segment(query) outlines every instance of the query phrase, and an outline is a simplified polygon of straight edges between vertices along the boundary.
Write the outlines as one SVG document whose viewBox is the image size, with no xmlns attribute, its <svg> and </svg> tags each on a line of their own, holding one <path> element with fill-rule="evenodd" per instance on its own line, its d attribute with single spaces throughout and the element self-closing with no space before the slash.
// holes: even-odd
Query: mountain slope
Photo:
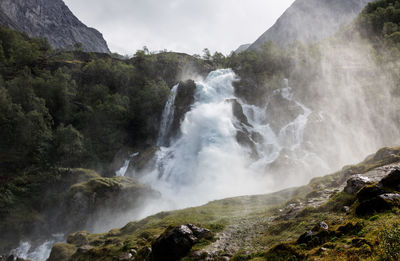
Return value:
<svg viewBox="0 0 400 261">
<path fill-rule="evenodd" d="M 40 37 L 47 38 L 52 47 L 56 49 L 63 49 L 71 47 L 80 42 L 84 51 L 106 53 L 110 52 L 106 42 L 100 32 L 83 24 L 78 18 L 76 18 L 62 0 L 2 0 L 0 3 L 0 25 L 6 26 L 26 33 L 32 37 Z"/>
<path fill-rule="evenodd" d="M 248 49 L 253 50 L 260 48 L 266 42 L 271 41 L 280 46 L 287 46 L 296 41 L 300 41 L 304 43 L 312 43 L 330 36 L 336 32 L 340 26 L 350 23 L 361 11 L 370 0 L 296 0 L 277 21 L 274 25 L 256 40 Z"/>
</svg>

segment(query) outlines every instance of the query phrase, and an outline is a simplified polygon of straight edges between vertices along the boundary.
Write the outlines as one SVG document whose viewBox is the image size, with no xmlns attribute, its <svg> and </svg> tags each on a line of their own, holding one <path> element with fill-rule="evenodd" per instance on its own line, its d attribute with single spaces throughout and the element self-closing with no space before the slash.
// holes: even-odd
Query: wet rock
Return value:
<svg viewBox="0 0 400 261">
<path fill-rule="evenodd" d="M 290 101 L 282 97 L 282 96 L 279 92 L 271 97 L 268 103 L 267 110 L 266 110 L 268 121 L 273 131 L 277 134 L 279 134 L 280 130 L 289 123 L 294 121 L 298 116 L 304 113 L 304 109 L 293 101 Z"/>
<path fill-rule="evenodd" d="M 372 182 L 366 177 L 361 176 L 359 175 L 358 175 L 350 177 L 347 181 L 347 184 L 345 188 L 344 189 L 345 192 L 349 194 L 356 195 L 359 190 L 364 187 L 371 184 Z"/>
<path fill-rule="evenodd" d="M 237 100 L 238 99 L 230 99 L 226 101 L 232 104 L 232 110 L 233 114 L 237 120 L 241 123 L 250 127 L 252 127 L 249 123 L 247 118 L 245 114 L 244 113 L 242 106 Z"/>
<path fill-rule="evenodd" d="M 210 236 L 211 232 L 206 229 L 197 227 L 193 225 L 189 224 L 187 225 L 182 225 L 166 231 L 153 243 L 152 248 L 152 254 L 153 260 L 157 261 L 159 260 L 172 261 L 179 260 L 184 257 L 188 254 L 193 245 L 197 243 L 199 239 Z"/>
<path fill-rule="evenodd" d="M 380 182 L 380 184 L 381 184 L 385 187 L 396 189 L 399 187 L 400 183 L 400 171 L 399 169 L 395 169 L 391 171 L 390 170 L 389 174 L 384 177 Z"/>
<path fill-rule="evenodd" d="M 249 148 L 250 152 L 250 156 L 254 159 L 258 159 L 259 157 L 256 147 L 256 145 L 253 140 L 250 139 L 249 134 L 246 130 L 242 131 L 237 131 L 236 135 L 236 139 L 239 144 L 245 147 Z"/>
<path fill-rule="evenodd" d="M 67 241 L 67 243 L 72 244 L 78 247 L 80 247 L 88 244 L 89 243 L 88 236 L 88 232 L 86 231 L 80 231 L 82 232 L 77 232 L 72 234 L 68 236 Z"/>
<path fill-rule="evenodd" d="M 50 255 L 47 261 L 65 261 L 69 260 L 72 255 L 76 252 L 76 248 L 74 245 L 62 243 L 56 243 L 52 248 Z"/>
<path fill-rule="evenodd" d="M 179 136 L 180 126 L 187 112 L 190 111 L 191 107 L 194 103 L 195 99 L 194 97 L 196 89 L 196 83 L 192 80 L 188 80 L 184 82 L 180 82 L 178 87 L 174 105 L 174 116 L 169 133 L 166 134 L 166 136 L 169 140 L 175 138 Z"/>
</svg>

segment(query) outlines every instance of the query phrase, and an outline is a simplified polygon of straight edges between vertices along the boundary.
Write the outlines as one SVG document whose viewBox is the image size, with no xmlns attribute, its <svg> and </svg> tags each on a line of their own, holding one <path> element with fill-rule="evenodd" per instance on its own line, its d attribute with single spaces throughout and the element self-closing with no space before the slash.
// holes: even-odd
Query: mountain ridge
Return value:
<svg viewBox="0 0 400 261">
<path fill-rule="evenodd" d="M 103 53 L 111 53 L 101 33 L 95 29 L 88 27 L 79 20 L 69 9 L 62 0 L 4 0 L 0 2 L 0 25 L 1 25 L 27 33 L 31 37 L 39 37 L 46 38 L 54 49 L 66 49 L 74 47 L 77 44 L 81 44 L 83 51 Z"/>
<path fill-rule="evenodd" d="M 371 0 L 352 0 L 348 1 L 316 0 L 296 0 L 278 19 L 272 27 L 271 27 L 254 42 L 250 46 L 247 50 L 255 50 L 260 48 L 265 42 L 272 41 L 277 45 L 286 47 L 298 41 L 308 44 L 316 42 L 332 35 L 341 27 L 351 22 Z"/>
</svg>

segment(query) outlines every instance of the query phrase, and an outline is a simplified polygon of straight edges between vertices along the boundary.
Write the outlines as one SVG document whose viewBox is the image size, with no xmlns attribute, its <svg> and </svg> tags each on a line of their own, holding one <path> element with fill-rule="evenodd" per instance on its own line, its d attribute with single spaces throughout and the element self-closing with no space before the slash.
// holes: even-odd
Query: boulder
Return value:
<svg viewBox="0 0 400 261">
<path fill-rule="evenodd" d="M 52 248 L 49 258 L 48 257 L 47 261 L 65 261 L 69 260 L 76 251 L 77 249 L 74 245 L 70 244 L 62 243 L 56 243 Z"/>
<path fill-rule="evenodd" d="M 396 189 L 399 187 L 400 183 L 400 169 L 393 169 L 395 170 L 391 170 L 385 177 L 381 179 L 380 184 L 384 186 L 385 187 Z"/>
<path fill-rule="evenodd" d="M 361 202 L 369 200 L 377 196 L 385 193 L 385 191 L 379 186 L 375 184 L 371 185 L 365 186 L 360 190 L 358 191 L 357 195 L 357 199 Z"/>
<path fill-rule="evenodd" d="M 211 232 L 206 229 L 197 227 L 193 225 L 189 224 L 173 228 L 165 232 L 153 243 L 152 248 L 152 257 L 154 261 L 162 260 L 163 261 L 174 261 L 179 260 L 187 255 L 190 251 L 193 245 L 197 243 L 201 238 L 205 238 L 210 236 Z"/>
<path fill-rule="evenodd" d="M 383 211 L 393 209 L 391 208 L 400 206 L 400 194 L 392 193 L 386 193 L 374 197 L 370 199 L 362 201 L 356 209 L 356 214 L 360 216 L 376 213 L 382 212 Z"/>
<path fill-rule="evenodd" d="M 328 241 L 330 237 L 329 226 L 323 221 L 314 226 L 312 230 L 306 232 L 299 237 L 297 241 L 298 244 L 306 244 L 310 247 L 314 247 L 322 244 Z"/>
<path fill-rule="evenodd" d="M 360 175 L 356 175 L 351 177 L 347 180 L 347 184 L 345 188 L 344 187 L 344 192 L 348 193 L 349 194 L 356 195 L 359 190 L 364 187 L 373 183 L 366 177 L 364 177 Z"/>
<path fill-rule="evenodd" d="M 89 243 L 88 236 L 88 232 L 86 231 L 80 231 L 82 232 L 77 232 L 72 234 L 68 236 L 67 241 L 68 244 L 72 244 L 78 247 L 80 247 L 88 244 Z"/>
<path fill-rule="evenodd" d="M 71 230 L 78 230 L 87 226 L 89 220 L 101 220 L 104 216 L 104 212 L 117 212 L 121 213 L 140 207 L 145 198 L 152 198 L 159 197 L 159 193 L 153 190 L 148 186 L 144 185 L 133 179 L 125 177 L 116 177 L 108 178 L 100 177 L 98 178 L 94 178 L 87 181 L 76 184 L 71 187 L 65 201 L 66 206 L 64 216 L 69 218 L 66 219 Z M 83 234 L 80 235 L 81 240 L 83 235 Z"/>
</svg>

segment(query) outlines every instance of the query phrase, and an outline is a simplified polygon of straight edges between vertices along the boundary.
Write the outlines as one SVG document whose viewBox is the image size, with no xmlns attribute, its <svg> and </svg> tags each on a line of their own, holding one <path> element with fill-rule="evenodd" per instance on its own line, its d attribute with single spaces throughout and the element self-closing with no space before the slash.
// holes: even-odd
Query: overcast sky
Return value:
<svg viewBox="0 0 400 261">
<path fill-rule="evenodd" d="M 112 52 L 131 55 L 146 45 L 151 51 L 165 50 L 163 49 L 193 54 L 201 54 L 204 48 L 209 48 L 212 52 L 217 51 L 228 54 L 242 44 L 254 42 L 262 33 L 268 29 L 295 0 L 64 0 L 75 15 L 88 26 L 98 29 L 104 36 Z"/>
</svg>

